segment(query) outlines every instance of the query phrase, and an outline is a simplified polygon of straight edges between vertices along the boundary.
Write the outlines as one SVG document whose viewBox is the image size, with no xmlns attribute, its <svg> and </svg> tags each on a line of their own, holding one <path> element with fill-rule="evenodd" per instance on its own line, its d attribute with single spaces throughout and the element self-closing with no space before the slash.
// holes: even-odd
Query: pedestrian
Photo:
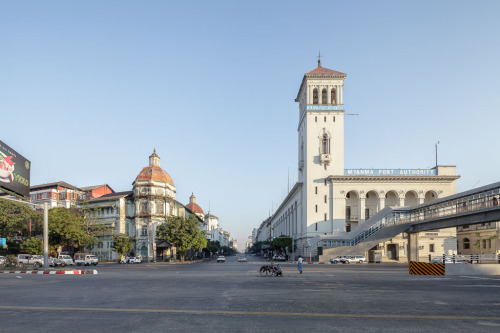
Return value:
<svg viewBox="0 0 500 333">
<path fill-rule="evenodd" d="M 297 267 L 299 272 L 300 272 L 301 275 L 302 273 L 302 266 L 303 258 L 299 255 Z"/>
</svg>

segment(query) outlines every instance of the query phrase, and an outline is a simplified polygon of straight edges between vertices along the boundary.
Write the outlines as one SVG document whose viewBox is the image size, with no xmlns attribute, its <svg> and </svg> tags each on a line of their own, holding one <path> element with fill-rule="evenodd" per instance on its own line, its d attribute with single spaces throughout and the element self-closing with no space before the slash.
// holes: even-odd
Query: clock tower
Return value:
<svg viewBox="0 0 500 333">
<path fill-rule="evenodd" d="M 303 195 L 302 199 L 305 204 L 305 215 L 307 222 L 307 232 L 321 234 L 344 230 L 344 223 L 339 221 L 333 222 L 333 210 L 345 209 L 343 203 L 332 201 L 333 194 L 331 184 L 327 179 L 332 175 L 344 175 L 344 112 L 343 93 L 346 74 L 322 67 L 321 60 L 318 60 L 318 67 L 306 73 L 303 78 L 296 100 L 299 104 L 298 145 L 298 181 L 303 184 Z"/>
</svg>

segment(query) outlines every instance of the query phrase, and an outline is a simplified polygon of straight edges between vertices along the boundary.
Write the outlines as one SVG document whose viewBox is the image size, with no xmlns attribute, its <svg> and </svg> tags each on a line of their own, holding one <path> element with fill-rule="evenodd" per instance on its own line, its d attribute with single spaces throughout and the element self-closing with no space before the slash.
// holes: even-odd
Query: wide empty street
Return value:
<svg viewBox="0 0 500 333">
<path fill-rule="evenodd" d="M 113 263 L 99 264 L 97 275 L 48 275 L 0 274 L 0 332 L 166 332 L 304 332 L 308 331 L 336 332 L 433 332 L 500 331 L 500 277 L 444 276 L 409 276 L 407 264 L 304 265 L 304 274 L 299 274 L 294 263 L 282 263 L 284 277 L 261 277 L 258 272 L 259 267 L 267 262 L 262 257 L 248 256 L 248 262 L 237 262 L 237 257 L 226 257 L 226 263 L 207 262 L 190 264 L 145 263 L 126 266 Z"/>
</svg>

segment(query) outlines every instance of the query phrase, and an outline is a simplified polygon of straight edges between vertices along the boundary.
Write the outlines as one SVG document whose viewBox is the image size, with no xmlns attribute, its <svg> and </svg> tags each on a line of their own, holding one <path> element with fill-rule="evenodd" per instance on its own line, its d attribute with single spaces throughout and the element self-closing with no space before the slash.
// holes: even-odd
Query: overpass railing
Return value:
<svg viewBox="0 0 500 333">
<path fill-rule="evenodd" d="M 496 207 L 500 205 L 500 186 L 498 182 L 493 185 L 483 187 L 484 190 L 464 192 L 461 196 L 460 194 L 450 196 L 449 201 L 444 198 L 440 200 L 435 204 L 427 203 L 412 207 L 393 209 L 392 212 L 385 216 L 362 231 L 354 234 L 352 238 L 334 239 L 333 237 L 328 240 L 328 247 L 351 246 L 355 246 L 364 241 L 369 237 L 384 227 L 410 223 L 415 223 L 433 220 L 443 217 L 471 212 L 475 212 Z M 361 224 L 360 228 L 363 228 L 363 224 Z"/>
</svg>

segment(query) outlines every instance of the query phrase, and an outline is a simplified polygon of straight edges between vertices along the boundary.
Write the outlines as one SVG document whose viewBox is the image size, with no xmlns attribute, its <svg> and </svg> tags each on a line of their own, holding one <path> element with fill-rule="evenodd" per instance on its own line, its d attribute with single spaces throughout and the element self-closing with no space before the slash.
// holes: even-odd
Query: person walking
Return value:
<svg viewBox="0 0 500 333">
<path fill-rule="evenodd" d="M 302 274 L 302 268 L 303 258 L 299 255 L 297 267 L 300 274 Z"/>
</svg>

